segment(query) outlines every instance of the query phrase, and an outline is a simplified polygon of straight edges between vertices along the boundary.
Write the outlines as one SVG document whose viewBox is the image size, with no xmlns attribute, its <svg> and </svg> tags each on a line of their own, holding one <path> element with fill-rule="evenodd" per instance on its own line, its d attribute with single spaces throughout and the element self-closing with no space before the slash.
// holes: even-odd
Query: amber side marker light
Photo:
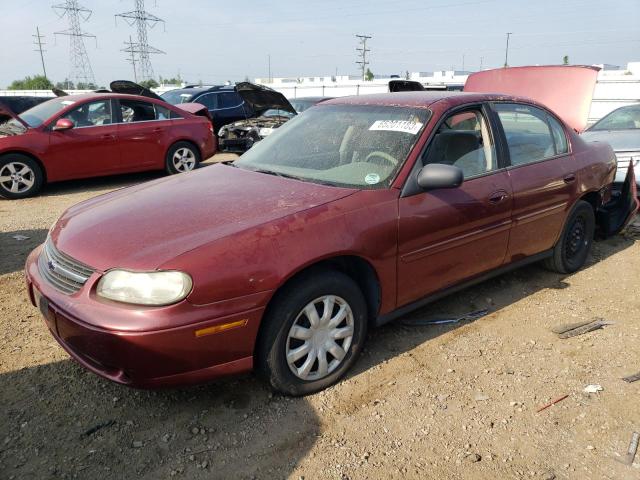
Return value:
<svg viewBox="0 0 640 480">
<path fill-rule="evenodd" d="M 248 323 L 248 319 L 243 319 L 237 321 L 205 328 L 194 331 L 196 337 L 200 337 L 214 334 L 223 332 L 231 329 L 243 327 Z"/>
</svg>

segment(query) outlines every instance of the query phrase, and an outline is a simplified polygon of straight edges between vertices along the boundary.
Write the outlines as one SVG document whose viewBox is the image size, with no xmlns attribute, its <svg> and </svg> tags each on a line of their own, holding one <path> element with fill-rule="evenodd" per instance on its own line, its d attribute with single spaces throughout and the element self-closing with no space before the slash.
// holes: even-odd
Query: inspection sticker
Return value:
<svg viewBox="0 0 640 480">
<path fill-rule="evenodd" d="M 376 173 L 370 173 L 365 176 L 365 182 L 368 184 L 372 185 L 376 184 L 380 182 L 380 176 Z"/>
<path fill-rule="evenodd" d="M 408 133 L 414 135 L 418 133 L 423 125 L 422 123 L 409 120 L 376 120 L 371 126 L 368 130 L 395 131 L 399 132 Z"/>
</svg>

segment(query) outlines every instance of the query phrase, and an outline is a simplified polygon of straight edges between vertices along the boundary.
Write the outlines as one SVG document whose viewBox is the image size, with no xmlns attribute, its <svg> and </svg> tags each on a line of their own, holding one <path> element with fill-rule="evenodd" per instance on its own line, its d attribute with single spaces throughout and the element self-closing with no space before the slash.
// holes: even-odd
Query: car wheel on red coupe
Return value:
<svg viewBox="0 0 640 480">
<path fill-rule="evenodd" d="M 284 288 L 275 299 L 265 318 L 257 348 L 257 363 L 259 371 L 265 376 L 275 390 L 294 396 L 309 394 L 323 389 L 337 382 L 354 363 L 362 348 L 367 330 L 367 307 L 362 293 L 356 283 L 348 276 L 340 272 L 327 270 L 316 270 L 300 277 Z"/>
<path fill-rule="evenodd" d="M 167 173 L 172 174 L 183 173 L 194 170 L 200 162 L 200 154 L 197 148 L 192 143 L 184 141 L 176 143 L 169 148 L 166 158 L 166 169 Z"/>
<path fill-rule="evenodd" d="M 37 162 L 26 156 L 19 154 L 8 154 L 0 157 L 0 194 L 6 198 L 11 199 L 19 199 L 28 197 L 37 193 L 40 189 L 44 180 L 44 176 L 41 168 Z"/>
<path fill-rule="evenodd" d="M 592 245 L 595 229 L 595 217 L 593 208 L 587 201 L 579 200 L 569 215 L 560 238 L 554 247 L 553 255 L 545 260 L 544 264 L 547 269 L 564 274 L 576 272 L 584 265 Z"/>
</svg>

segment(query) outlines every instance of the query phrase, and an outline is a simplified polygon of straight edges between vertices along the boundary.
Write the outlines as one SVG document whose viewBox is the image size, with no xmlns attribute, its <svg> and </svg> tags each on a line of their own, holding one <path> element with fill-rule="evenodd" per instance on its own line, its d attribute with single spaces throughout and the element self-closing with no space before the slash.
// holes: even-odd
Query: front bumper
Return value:
<svg viewBox="0 0 640 480">
<path fill-rule="evenodd" d="M 51 286 L 39 273 L 37 262 L 41 247 L 33 251 L 27 259 L 25 271 L 28 290 L 32 304 L 38 306 L 52 335 L 73 358 L 90 371 L 115 382 L 136 387 L 149 388 L 199 383 L 225 375 L 241 373 L 252 369 L 254 344 L 264 309 L 258 297 L 234 303 L 236 311 L 241 306 L 246 308 L 225 315 L 218 304 L 196 306 L 184 301 L 172 306 L 153 308 L 143 307 L 133 308 L 97 299 L 93 292 L 97 279 L 92 277 L 80 291 L 72 295 L 63 294 Z M 141 322 L 152 325 L 154 314 L 171 317 L 177 326 L 139 331 Z M 234 328 L 211 334 L 201 334 L 209 329 L 236 323 Z"/>
</svg>

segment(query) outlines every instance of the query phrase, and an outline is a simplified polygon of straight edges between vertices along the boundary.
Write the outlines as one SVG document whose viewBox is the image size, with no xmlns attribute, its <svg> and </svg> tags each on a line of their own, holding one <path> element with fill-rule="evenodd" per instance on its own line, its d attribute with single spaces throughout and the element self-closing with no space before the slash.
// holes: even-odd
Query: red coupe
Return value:
<svg viewBox="0 0 640 480">
<path fill-rule="evenodd" d="M 36 194 L 45 182 L 49 182 L 130 172 L 165 169 L 170 174 L 193 170 L 202 158 L 207 158 L 215 153 L 216 143 L 211 122 L 204 106 L 196 104 L 184 104 L 179 107 L 148 97 L 110 93 L 92 93 L 58 97 L 40 104 L 18 115 L 0 105 L 0 195 L 10 199 L 24 198 Z"/>
<path fill-rule="evenodd" d="M 340 98 L 321 103 L 287 122 L 233 163 L 212 166 L 185 177 L 162 179 L 97 197 L 70 208 L 52 228 L 46 242 L 29 255 L 26 271 L 30 300 L 40 309 L 53 336 L 84 367 L 110 380 L 131 386 L 151 387 L 200 382 L 256 368 L 276 390 L 293 395 L 308 394 L 333 384 L 352 366 L 363 347 L 367 329 L 487 277 L 531 262 L 542 261 L 548 268 L 566 274 L 578 270 L 585 262 L 595 234 L 610 235 L 621 229 L 638 208 L 632 191 L 611 200 L 610 187 L 616 171 L 615 155 L 607 144 L 587 144 L 547 107 L 522 97 L 488 94 L 410 92 Z"/>
</svg>

